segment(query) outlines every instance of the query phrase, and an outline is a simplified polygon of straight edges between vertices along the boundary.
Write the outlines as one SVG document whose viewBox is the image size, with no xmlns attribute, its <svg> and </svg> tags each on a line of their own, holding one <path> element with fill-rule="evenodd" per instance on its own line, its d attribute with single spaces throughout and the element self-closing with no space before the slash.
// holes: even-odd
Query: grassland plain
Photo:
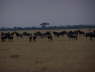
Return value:
<svg viewBox="0 0 95 72">
<path fill-rule="evenodd" d="M 69 39 L 65 37 L 55 38 L 55 36 L 53 41 L 50 41 L 46 39 L 39 39 L 35 42 L 29 42 L 27 38 L 21 39 L 16 39 L 16 38 L 12 41 L 0 42 L 0 72 L 95 72 L 95 40 L 87 40 L 84 38 L 79 38 L 79 40 L 69 40 Z M 30 32 L 32 31 L 28 31 L 26 32 Z M 23 31 L 18 31 L 21 32 Z"/>
</svg>

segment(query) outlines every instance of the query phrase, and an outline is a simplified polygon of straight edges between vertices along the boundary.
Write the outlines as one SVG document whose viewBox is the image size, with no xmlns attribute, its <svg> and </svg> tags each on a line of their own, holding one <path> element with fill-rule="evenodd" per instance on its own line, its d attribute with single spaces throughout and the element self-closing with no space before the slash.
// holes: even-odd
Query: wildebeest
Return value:
<svg viewBox="0 0 95 72">
<path fill-rule="evenodd" d="M 38 32 L 33 33 L 33 35 L 38 37 L 39 38 L 43 38 L 43 35 L 40 31 Z"/>
<path fill-rule="evenodd" d="M 18 38 L 23 38 L 23 34 L 22 33 L 14 32 L 14 35 Z"/>
<path fill-rule="evenodd" d="M 66 31 L 62 31 L 60 32 L 53 32 L 54 36 L 58 37 L 63 36 L 67 33 Z"/>
<path fill-rule="evenodd" d="M 47 38 L 49 40 L 53 40 L 53 37 L 51 33 L 49 32 L 42 33 L 40 32 L 34 32 L 36 33 L 32 33 L 34 34 L 29 36 L 29 41 L 33 41 L 31 40 L 35 41 L 40 38 L 43 39 L 43 38 Z"/>
<path fill-rule="evenodd" d="M 3 43 L 7 38 L 8 37 L 4 34 L 6 33 L 1 32 L 0 38 Z"/>
<path fill-rule="evenodd" d="M 87 32 L 83 35 L 87 38 L 85 39 L 90 38 L 88 39 L 93 40 L 94 37 L 95 39 L 95 32 Z"/>
<path fill-rule="evenodd" d="M 4 42 L 6 40 L 13 40 L 14 37 L 12 36 L 14 35 L 9 32 L 6 33 L 2 32 L 1 33 L 1 41 Z"/>
<path fill-rule="evenodd" d="M 53 37 L 51 33 L 49 32 L 47 32 L 43 34 L 47 39 L 48 37 L 48 40 L 53 40 Z"/>
<path fill-rule="evenodd" d="M 78 33 L 80 35 L 84 35 L 86 33 L 84 31 L 78 30 L 74 30 L 76 31 L 72 31 Z"/>
<path fill-rule="evenodd" d="M 32 35 L 32 33 L 24 32 L 21 34 L 24 36 L 28 36 Z"/>
<path fill-rule="evenodd" d="M 29 42 L 33 41 L 31 40 L 36 41 L 37 40 L 37 36 L 33 35 L 35 36 L 31 35 L 29 37 Z"/>
<path fill-rule="evenodd" d="M 78 38 L 78 33 L 73 31 L 69 31 L 67 34 L 67 36 L 70 40 L 71 39 L 77 40 Z"/>
</svg>

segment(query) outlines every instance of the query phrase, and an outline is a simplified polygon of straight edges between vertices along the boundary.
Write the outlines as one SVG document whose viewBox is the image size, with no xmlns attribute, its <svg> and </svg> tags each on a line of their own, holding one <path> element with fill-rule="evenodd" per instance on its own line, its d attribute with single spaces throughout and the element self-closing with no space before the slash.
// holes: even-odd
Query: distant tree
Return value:
<svg viewBox="0 0 95 72">
<path fill-rule="evenodd" d="M 46 28 L 47 25 L 50 25 L 50 23 L 46 22 L 44 22 L 40 24 L 42 28 Z"/>
</svg>

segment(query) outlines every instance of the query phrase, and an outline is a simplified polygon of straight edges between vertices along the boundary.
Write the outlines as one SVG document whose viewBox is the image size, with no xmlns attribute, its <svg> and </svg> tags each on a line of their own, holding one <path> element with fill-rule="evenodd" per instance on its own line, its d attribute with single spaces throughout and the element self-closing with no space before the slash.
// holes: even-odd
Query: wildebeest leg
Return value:
<svg viewBox="0 0 95 72">
<path fill-rule="evenodd" d="M 48 36 L 49 41 L 50 40 L 53 40 L 52 36 Z"/>
<path fill-rule="evenodd" d="M 37 37 L 35 36 L 33 36 L 33 41 L 36 41 Z"/>
<path fill-rule="evenodd" d="M 32 37 L 29 37 L 29 42 L 33 41 L 32 40 Z"/>
</svg>

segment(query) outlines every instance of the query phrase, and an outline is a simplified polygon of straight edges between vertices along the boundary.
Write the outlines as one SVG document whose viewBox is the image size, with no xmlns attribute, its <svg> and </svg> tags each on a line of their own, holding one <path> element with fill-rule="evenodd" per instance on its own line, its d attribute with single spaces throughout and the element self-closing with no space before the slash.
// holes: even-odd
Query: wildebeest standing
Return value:
<svg viewBox="0 0 95 72">
<path fill-rule="evenodd" d="M 35 35 L 30 35 L 29 38 L 29 42 L 34 41 L 38 40 L 37 39 L 37 36 Z"/>
<path fill-rule="evenodd" d="M 14 35 L 9 32 L 6 33 L 2 32 L 1 33 L 1 41 L 3 42 L 7 40 L 8 40 L 12 41 L 14 37 L 12 36 Z"/>
<path fill-rule="evenodd" d="M 87 32 L 83 35 L 87 38 L 85 39 L 90 38 L 88 39 L 93 40 L 95 37 L 95 32 Z"/>
<path fill-rule="evenodd" d="M 62 31 L 60 32 L 53 32 L 53 34 L 54 36 L 60 38 L 58 37 L 63 36 L 68 33 L 66 31 Z"/>
<path fill-rule="evenodd" d="M 70 39 L 72 39 L 77 40 L 78 38 L 78 33 L 76 32 L 70 31 L 67 33 L 67 37 Z"/>
</svg>

